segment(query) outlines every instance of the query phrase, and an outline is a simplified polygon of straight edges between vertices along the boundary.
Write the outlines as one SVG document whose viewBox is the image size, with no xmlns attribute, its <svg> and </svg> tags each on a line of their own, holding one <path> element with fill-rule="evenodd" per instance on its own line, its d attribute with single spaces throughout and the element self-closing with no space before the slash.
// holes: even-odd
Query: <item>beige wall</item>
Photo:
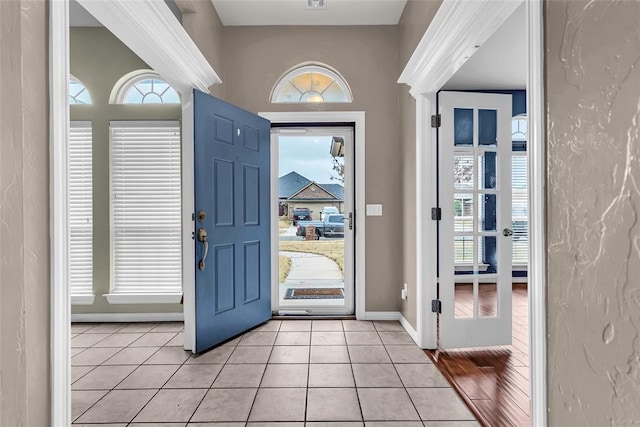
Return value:
<svg viewBox="0 0 640 427">
<path fill-rule="evenodd" d="M 109 97 L 113 87 L 121 77 L 132 71 L 140 69 L 149 69 L 149 66 L 138 57 L 105 28 L 72 28 L 70 35 L 70 72 L 83 82 L 89 91 L 92 98 L 93 105 L 70 105 L 70 120 L 87 120 L 92 122 L 93 136 L 94 260 L 94 290 L 96 297 L 93 305 L 73 305 L 72 313 L 101 313 L 124 312 L 132 313 L 149 312 L 182 312 L 181 304 L 133 304 L 119 305 L 109 304 L 103 295 L 110 292 L 111 251 L 110 210 L 109 120 L 180 120 L 181 114 L 181 105 L 109 105 Z"/>
<path fill-rule="evenodd" d="M 640 304 L 640 190 L 640 66 L 640 1 L 610 1 L 584 2 L 563 0 L 546 2 L 546 92 L 548 111 L 548 186 L 547 199 L 548 295 L 547 300 L 549 425 L 632 425 L 640 421 Z"/>
<path fill-rule="evenodd" d="M 210 0 L 175 0 L 177 5 L 182 10 L 182 25 L 221 79 L 223 84 L 217 84 L 210 87 L 211 94 L 221 99 L 225 99 L 224 84 L 225 76 L 224 78 L 222 54 L 223 50 L 223 27 L 218 15 Z"/>
<path fill-rule="evenodd" d="M 402 263 L 402 224 L 398 217 L 402 199 L 401 164 L 399 133 L 398 91 L 396 81 L 398 77 L 398 35 L 396 26 L 374 26 L 370 27 L 225 27 L 224 32 L 224 62 L 226 100 L 252 112 L 325 110 L 342 111 L 366 111 L 366 181 L 365 198 L 368 203 L 383 203 L 385 216 L 366 218 L 366 311 L 399 311 Z M 306 61 L 318 61 L 336 68 L 351 86 L 354 100 L 352 104 L 272 105 L 268 101 L 273 86 L 285 71 L 291 67 Z"/>
<path fill-rule="evenodd" d="M 49 195 L 48 118 L 48 61 L 47 12 L 45 2 L 21 1 L 0 1 L 0 225 L 0 426 L 45 426 L 50 424 L 49 384 L 50 332 Z"/>
<path fill-rule="evenodd" d="M 401 302 L 401 312 L 413 327 L 417 328 L 417 265 L 416 250 L 417 240 L 415 224 L 416 215 L 416 100 L 409 94 L 409 87 L 405 85 L 399 85 L 400 121 L 400 140 L 402 144 L 402 179 L 403 202 L 402 206 L 403 240 L 402 275 L 404 281 L 408 286 L 408 299 Z M 409 0 L 406 5 L 399 24 L 399 73 L 403 70 L 415 49 L 440 6 L 441 1 L 425 1 Z M 430 257 L 436 254 L 425 254 Z"/>
</svg>

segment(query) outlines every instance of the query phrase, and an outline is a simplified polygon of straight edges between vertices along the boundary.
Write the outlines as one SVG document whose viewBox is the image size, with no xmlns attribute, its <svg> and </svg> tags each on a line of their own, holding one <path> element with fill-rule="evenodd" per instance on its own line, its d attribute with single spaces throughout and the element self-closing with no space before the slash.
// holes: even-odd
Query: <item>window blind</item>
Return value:
<svg viewBox="0 0 640 427">
<path fill-rule="evenodd" d="M 180 128 L 178 122 L 111 122 L 111 169 L 113 256 L 113 279 L 112 294 L 172 294 L 181 293 L 181 193 Z"/>
<path fill-rule="evenodd" d="M 93 204 L 92 181 L 92 129 L 91 122 L 72 121 L 70 125 L 68 149 L 68 203 L 69 263 L 69 283 L 71 296 L 84 296 L 93 294 Z"/>
<path fill-rule="evenodd" d="M 513 239 L 512 260 L 513 264 L 528 264 L 528 212 L 527 167 L 527 161 L 526 152 L 521 155 L 517 155 L 514 153 L 512 157 L 512 205 Z"/>
</svg>

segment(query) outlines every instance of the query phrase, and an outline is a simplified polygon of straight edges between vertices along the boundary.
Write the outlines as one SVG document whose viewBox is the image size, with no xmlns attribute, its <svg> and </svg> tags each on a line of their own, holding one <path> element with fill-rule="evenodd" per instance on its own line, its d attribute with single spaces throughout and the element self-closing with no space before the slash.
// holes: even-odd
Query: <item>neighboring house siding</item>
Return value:
<svg viewBox="0 0 640 427">
<path fill-rule="evenodd" d="M 312 200 L 325 201 L 334 200 L 337 198 L 328 192 L 318 185 L 314 184 L 311 184 L 299 192 L 292 196 L 289 200 Z"/>
</svg>

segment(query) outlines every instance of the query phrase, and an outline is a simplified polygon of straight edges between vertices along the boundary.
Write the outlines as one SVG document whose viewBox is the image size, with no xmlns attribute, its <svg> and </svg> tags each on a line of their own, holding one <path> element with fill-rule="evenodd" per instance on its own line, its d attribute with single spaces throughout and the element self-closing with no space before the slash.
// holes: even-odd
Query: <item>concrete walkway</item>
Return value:
<svg viewBox="0 0 640 427">
<path fill-rule="evenodd" d="M 312 299 L 284 300 L 284 296 L 287 289 L 292 288 L 305 288 L 309 287 L 332 288 L 344 288 L 344 278 L 342 272 L 337 264 L 331 259 L 321 255 L 308 253 L 281 251 L 279 253 L 291 259 L 291 269 L 284 283 L 279 285 L 279 301 L 281 306 L 313 305 L 332 306 L 340 306 L 344 304 L 344 299 Z"/>
</svg>

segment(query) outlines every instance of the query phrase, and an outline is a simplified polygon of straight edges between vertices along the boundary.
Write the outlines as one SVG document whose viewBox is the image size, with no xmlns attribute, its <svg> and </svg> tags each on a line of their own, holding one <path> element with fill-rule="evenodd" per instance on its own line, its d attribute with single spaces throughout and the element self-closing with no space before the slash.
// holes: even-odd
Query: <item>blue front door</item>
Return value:
<svg viewBox="0 0 640 427">
<path fill-rule="evenodd" d="M 196 326 L 196 352 L 201 352 L 268 320 L 271 316 L 270 275 L 270 121 L 194 89 L 195 198 L 196 280 L 195 292 Z"/>
</svg>

